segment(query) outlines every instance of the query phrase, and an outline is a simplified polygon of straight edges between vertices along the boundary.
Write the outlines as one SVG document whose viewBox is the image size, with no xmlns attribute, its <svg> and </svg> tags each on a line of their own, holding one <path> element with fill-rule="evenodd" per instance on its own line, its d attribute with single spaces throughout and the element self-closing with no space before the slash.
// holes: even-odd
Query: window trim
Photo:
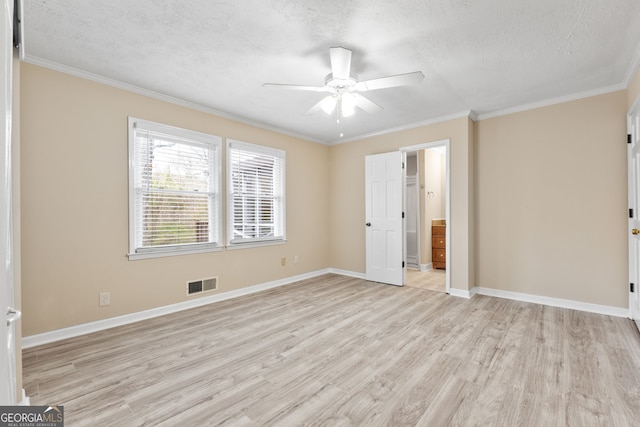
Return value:
<svg viewBox="0 0 640 427">
<path fill-rule="evenodd" d="M 147 259 L 152 258 L 220 251 L 224 248 L 224 238 L 222 224 L 223 209 L 222 202 L 223 195 L 222 186 L 222 138 L 217 136 L 177 127 L 149 121 L 128 116 L 128 168 L 129 178 L 128 182 L 129 198 L 129 251 L 128 255 L 129 260 Z M 193 243 L 145 248 L 136 248 L 136 241 L 135 181 L 135 164 L 134 160 L 135 148 L 135 131 L 136 127 L 166 135 L 180 143 L 191 142 L 212 146 L 217 154 L 214 164 L 215 181 L 217 185 L 216 207 L 218 212 L 217 218 L 218 242 Z"/>
<path fill-rule="evenodd" d="M 227 138 L 226 143 L 226 244 L 227 250 L 231 250 L 281 244 L 286 243 L 287 240 L 286 235 L 286 151 L 271 147 L 254 144 Z M 234 241 L 233 200 L 233 192 L 231 158 L 231 148 L 236 148 L 270 156 L 278 157 L 282 159 L 282 214 L 282 231 L 281 236 L 270 238 L 263 238 L 247 239 L 243 241 Z"/>
</svg>

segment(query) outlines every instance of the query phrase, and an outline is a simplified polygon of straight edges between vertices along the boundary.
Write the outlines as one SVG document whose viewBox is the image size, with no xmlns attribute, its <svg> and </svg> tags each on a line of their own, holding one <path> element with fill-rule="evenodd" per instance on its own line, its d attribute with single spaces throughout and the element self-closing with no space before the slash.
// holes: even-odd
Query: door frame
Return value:
<svg viewBox="0 0 640 427">
<path fill-rule="evenodd" d="M 628 259 L 629 287 L 628 291 L 629 299 L 629 316 L 640 331 L 640 306 L 639 302 L 640 294 L 640 279 L 640 262 L 637 243 L 637 238 L 632 235 L 632 229 L 637 228 L 639 215 L 639 201 L 640 183 L 638 182 L 638 175 L 640 171 L 634 169 L 634 162 L 632 150 L 634 144 L 628 141 L 627 154 L 628 196 L 628 208 L 634 210 L 633 215 L 628 220 Z M 636 138 L 635 144 L 640 144 L 638 140 L 640 137 L 640 117 L 636 120 L 636 115 L 640 116 L 640 95 L 635 101 L 627 114 L 627 133 L 629 138 Z M 631 286 L 632 282 L 635 289 L 631 293 Z"/>
<path fill-rule="evenodd" d="M 406 160 L 406 153 L 411 152 L 440 147 L 445 147 L 445 151 L 446 157 L 445 161 L 446 175 L 445 207 L 446 231 L 446 242 L 447 246 L 446 253 L 446 263 L 447 267 L 445 271 L 446 283 L 446 293 L 449 294 L 451 286 L 451 234 L 452 224 L 450 218 L 451 184 L 451 144 L 450 139 L 445 139 L 408 146 L 398 148 L 403 154 L 403 160 Z M 403 259 L 406 259 L 406 233 L 403 229 Z M 403 169 L 403 192 L 406 190 L 406 169 Z M 406 197 L 403 193 L 403 211 L 406 211 Z"/>
<path fill-rule="evenodd" d="M 14 10 L 15 3 L 10 0 L 5 0 L 2 5 L 2 18 L 3 24 L 9 24 L 2 27 L 0 65 L 2 74 L 0 95 L 2 122 L 2 129 L 0 139 L 0 206 L 2 206 L 0 216 L 0 256 L 3 266 L 0 270 L 0 322 L 2 322 L 0 362 L 0 405 L 14 405 L 18 403 L 17 376 L 16 361 L 18 354 L 15 322 L 20 318 L 20 312 L 14 309 L 14 226 L 14 204 L 13 200 L 14 184 L 13 155 L 12 151 L 14 130 L 13 125 L 13 69 L 14 53 L 13 34 L 15 14 L 19 14 L 20 10 Z"/>
</svg>

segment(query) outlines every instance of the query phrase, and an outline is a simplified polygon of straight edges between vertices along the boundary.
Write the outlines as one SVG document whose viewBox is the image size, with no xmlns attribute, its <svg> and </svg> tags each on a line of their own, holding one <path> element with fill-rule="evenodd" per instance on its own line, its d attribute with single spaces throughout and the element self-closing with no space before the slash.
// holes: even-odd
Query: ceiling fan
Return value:
<svg viewBox="0 0 640 427">
<path fill-rule="evenodd" d="M 271 87 L 294 90 L 318 92 L 328 92 L 328 95 L 308 110 L 307 115 L 321 110 L 330 115 L 335 110 L 338 123 L 344 117 L 348 117 L 354 114 L 356 106 L 369 113 L 375 113 L 381 111 L 382 107 L 359 93 L 368 91 L 415 84 L 420 83 L 424 78 L 424 74 L 419 71 L 374 79 L 359 82 L 355 76 L 351 75 L 351 61 L 352 51 L 342 47 L 333 47 L 329 49 L 332 72 L 325 77 L 325 86 L 314 86 L 268 83 L 263 84 L 264 87 Z"/>
</svg>

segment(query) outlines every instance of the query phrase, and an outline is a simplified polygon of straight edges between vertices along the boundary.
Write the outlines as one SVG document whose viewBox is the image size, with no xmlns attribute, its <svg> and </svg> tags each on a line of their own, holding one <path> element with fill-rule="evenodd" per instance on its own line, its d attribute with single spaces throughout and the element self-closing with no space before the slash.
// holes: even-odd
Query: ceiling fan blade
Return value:
<svg viewBox="0 0 640 427">
<path fill-rule="evenodd" d="M 330 95 L 324 98 L 318 102 L 307 111 L 305 115 L 315 114 L 321 111 L 329 115 L 335 110 L 336 106 L 336 98 Z"/>
<path fill-rule="evenodd" d="M 307 111 L 305 114 L 305 115 L 309 115 L 317 113 L 321 111 L 322 111 L 322 105 L 324 101 L 324 99 L 322 99 L 308 110 Z"/>
<path fill-rule="evenodd" d="M 356 106 L 357 106 L 366 112 L 371 114 L 379 112 L 383 110 L 383 108 L 369 99 L 363 96 L 358 94 L 354 94 Z"/>
<path fill-rule="evenodd" d="M 320 87 L 316 86 L 296 85 L 285 84 L 269 83 L 264 83 L 262 87 L 268 87 L 292 90 L 310 91 L 315 92 L 327 92 L 330 90 L 326 86 Z"/>
<path fill-rule="evenodd" d="M 331 66 L 332 70 L 333 78 L 343 80 L 347 80 L 350 76 L 351 59 L 352 51 L 341 47 L 329 48 L 330 54 Z"/>
<path fill-rule="evenodd" d="M 366 91 L 401 86 L 416 84 L 422 82 L 424 75 L 421 71 L 414 72 L 375 79 L 359 82 L 357 83 L 356 90 L 361 91 Z"/>
</svg>

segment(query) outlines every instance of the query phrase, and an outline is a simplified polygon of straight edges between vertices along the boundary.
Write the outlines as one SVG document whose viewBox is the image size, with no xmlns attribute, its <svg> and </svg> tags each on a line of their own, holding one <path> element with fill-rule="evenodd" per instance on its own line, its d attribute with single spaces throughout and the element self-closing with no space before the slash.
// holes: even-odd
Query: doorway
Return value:
<svg viewBox="0 0 640 427">
<path fill-rule="evenodd" d="M 450 240 L 451 228 L 449 218 L 450 193 L 449 168 L 450 161 L 449 140 L 445 140 L 401 148 L 405 159 L 405 177 L 404 200 L 405 224 L 404 235 L 406 268 L 407 266 L 405 285 L 419 288 L 448 293 L 450 288 L 450 258 L 447 244 Z"/>
<path fill-rule="evenodd" d="M 440 163 L 444 163 L 444 171 L 437 187 L 433 187 L 433 192 L 438 192 L 440 196 L 437 203 L 441 205 L 444 196 L 444 206 L 437 215 L 432 215 L 427 220 L 425 215 L 420 226 L 416 225 L 413 240 L 419 242 L 420 249 L 416 248 L 413 254 L 416 270 L 426 274 L 428 269 L 444 270 L 446 294 L 450 292 L 451 251 L 447 249 L 447 242 L 451 242 L 450 209 L 450 139 L 400 148 L 399 151 L 375 154 L 365 156 L 365 212 L 366 280 L 400 286 L 406 284 L 407 261 L 407 205 L 406 184 L 407 180 L 406 165 L 407 154 L 438 148 Z M 433 258 L 436 253 L 436 261 L 429 262 L 424 253 Z M 435 239 L 440 246 L 433 250 Z M 426 195 L 434 202 L 435 196 Z M 429 232 L 423 231 L 429 226 Z M 420 183 L 416 181 L 418 188 Z M 441 217 L 444 210 L 444 218 Z"/>
</svg>

